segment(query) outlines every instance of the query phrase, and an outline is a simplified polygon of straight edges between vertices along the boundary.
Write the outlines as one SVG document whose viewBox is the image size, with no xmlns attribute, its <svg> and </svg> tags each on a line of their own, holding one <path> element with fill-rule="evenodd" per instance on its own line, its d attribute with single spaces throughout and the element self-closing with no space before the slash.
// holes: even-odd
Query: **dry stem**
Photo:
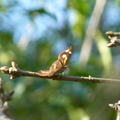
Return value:
<svg viewBox="0 0 120 120">
<path fill-rule="evenodd" d="M 45 78 L 54 80 L 67 81 L 83 82 L 99 83 L 120 83 L 120 80 L 114 79 L 98 78 L 92 77 L 90 76 L 86 77 L 72 76 L 68 76 L 56 75 L 49 77 L 45 76 L 45 77 L 39 75 L 39 72 L 34 72 L 21 70 L 15 62 L 12 62 L 12 67 L 9 67 L 11 68 L 5 66 L 0 68 L 0 69 L 3 73 L 11 75 L 10 79 L 15 79 L 22 76 L 36 77 L 39 78 Z"/>
</svg>

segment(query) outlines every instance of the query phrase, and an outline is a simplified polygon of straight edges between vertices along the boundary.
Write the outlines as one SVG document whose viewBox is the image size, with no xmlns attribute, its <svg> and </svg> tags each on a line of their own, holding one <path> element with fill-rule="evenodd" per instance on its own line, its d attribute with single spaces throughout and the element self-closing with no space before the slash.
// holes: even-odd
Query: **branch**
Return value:
<svg viewBox="0 0 120 120">
<path fill-rule="evenodd" d="M 22 76 L 27 76 L 32 77 L 43 78 L 55 80 L 65 81 L 69 81 L 82 82 L 98 83 L 118 83 L 116 84 L 120 83 L 120 80 L 114 79 L 99 78 L 91 77 L 92 76 L 85 77 L 69 76 L 55 75 L 50 77 L 46 76 L 41 76 L 40 77 L 39 72 L 34 72 L 21 70 L 15 62 L 12 62 L 12 67 L 9 67 L 11 68 L 5 66 L 0 68 L 0 69 L 3 73 L 11 75 L 10 79 L 15 79 Z"/>
<path fill-rule="evenodd" d="M 13 96 L 14 90 L 10 91 L 8 94 L 4 94 L 4 88 L 3 87 L 1 77 L 0 79 L 0 120 L 12 120 L 14 119 L 9 118 L 7 113 L 8 111 L 8 107 L 9 109 L 8 105 L 8 101 L 12 100 L 11 99 L 12 94 Z"/>
<path fill-rule="evenodd" d="M 118 36 L 120 36 L 120 32 L 115 32 L 109 31 L 105 33 L 107 34 L 105 35 L 108 35 L 109 40 L 110 38 L 110 43 L 106 46 L 111 47 L 115 47 L 120 46 L 120 39 L 118 39 Z"/>
<path fill-rule="evenodd" d="M 119 103 L 109 104 L 109 106 L 117 111 L 117 115 L 116 120 L 120 120 L 120 100 L 117 102 Z"/>
<path fill-rule="evenodd" d="M 97 28 L 99 24 L 101 16 L 105 7 L 105 5 L 107 1 L 108 0 L 103 0 L 101 3 L 101 0 L 96 0 L 96 2 L 91 18 L 89 23 L 87 29 L 84 41 L 81 49 L 80 56 L 80 65 L 85 68 L 87 64 L 90 54 L 92 49 L 93 39 L 96 33 Z"/>
</svg>

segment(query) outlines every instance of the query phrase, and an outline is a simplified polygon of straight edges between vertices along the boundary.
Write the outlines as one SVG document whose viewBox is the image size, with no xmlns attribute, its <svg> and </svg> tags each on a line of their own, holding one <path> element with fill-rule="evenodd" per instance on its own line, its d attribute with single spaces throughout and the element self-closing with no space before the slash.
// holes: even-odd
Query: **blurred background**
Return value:
<svg viewBox="0 0 120 120">
<path fill-rule="evenodd" d="M 28 71 L 35 71 L 44 70 L 48 69 L 51 64 L 57 59 L 58 54 L 65 50 L 70 46 L 73 46 L 73 53 L 68 65 L 70 65 L 68 71 L 64 73 L 64 75 L 77 76 L 89 76 L 98 77 L 113 78 L 120 79 L 120 47 L 110 48 L 107 47 L 109 40 L 105 34 L 106 31 L 113 31 L 120 32 L 120 0 L 48 0 L 0 0 L 0 66 L 11 66 L 11 61 L 15 61 L 21 69 Z M 6 91 L 7 92 L 12 89 L 15 89 L 15 93 L 13 96 L 13 100 L 9 103 L 11 115 L 17 120 L 87 120 L 112 120 L 116 118 L 116 112 L 107 105 L 110 103 L 114 103 L 120 100 L 120 89 L 119 85 L 102 83 L 100 84 L 73 82 L 60 81 L 47 79 L 27 77 L 21 77 L 14 80 L 9 79 L 10 76 L 0 72 L 0 76 L 3 80 Z"/>
</svg>

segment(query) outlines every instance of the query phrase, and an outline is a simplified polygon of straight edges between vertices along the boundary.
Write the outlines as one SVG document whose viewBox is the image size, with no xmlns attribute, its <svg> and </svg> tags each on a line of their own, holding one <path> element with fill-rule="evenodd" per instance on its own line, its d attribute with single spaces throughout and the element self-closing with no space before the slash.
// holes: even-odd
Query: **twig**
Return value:
<svg viewBox="0 0 120 120">
<path fill-rule="evenodd" d="M 116 36 L 120 36 L 120 32 L 115 32 L 110 31 L 106 32 L 106 35 L 113 37 Z"/>
<path fill-rule="evenodd" d="M 115 47 L 120 46 L 120 39 L 118 39 L 118 36 L 120 36 L 120 32 L 115 32 L 109 31 L 105 33 L 107 34 L 105 35 L 108 35 L 109 40 L 110 38 L 110 43 L 106 46 L 111 47 Z"/>
<path fill-rule="evenodd" d="M 120 100 L 117 102 L 119 103 L 109 104 L 109 106 L 117 111 L 117 115 L 116 120 L 120 120 Z"/>
<path fill-rule="evenodd" d="M 15 62 L 12 62 L 12 67 L 9 67 L 11 68 L 5 66 L 0 68 L 0 69 L 3 73 L 13 75 L 9 78 L 11 79 L 15 79 L 22 76 L 36 77 L 39 78 L 45 78 L 54 80 L 67 81 L 83 82 L 98 83 L 118 83 L 116 84 L 120 83 L 120 80 L 114 79 L 98 78 L 92 77 L 90 76 L 86 77 L 70 76 L 55 75 L 50 77 L 45 76 L 41 76 L 40 77 L 39 72 L 34 72 L 21 70 Z"/>
<path fill-rule="evenodd" d="M 9 93 L 5 95 L 4 92 L 4 88 L 3 87 L 1 77 L 0 79 L 0 120 L 14 120 L 10 118 L 9 118 L 7 113 L 8 111 L 8 107 L 9 109 L 8 105 L 8 101 L 12 100 L 11 99 L 12 94 L 13 96 L 14 90 L 10 91 Z"/>
</svg>

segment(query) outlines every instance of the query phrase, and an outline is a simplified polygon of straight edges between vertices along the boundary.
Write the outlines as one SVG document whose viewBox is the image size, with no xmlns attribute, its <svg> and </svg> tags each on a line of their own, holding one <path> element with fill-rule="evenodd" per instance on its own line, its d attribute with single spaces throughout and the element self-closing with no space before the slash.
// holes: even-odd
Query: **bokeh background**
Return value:
<svg viewBox="0 0 120 120">
<path fill-rule="evenodd" d="M 0 0 L 0 66 L 11 66 L 11 61 L 15 61 L 21 69 L 28 71 L 34 71 L 36 72 L 40 70 L 48 69 L 52 62 L 56 60 L 59 53 L 67 49 L 70 45 L 73 46 L 73 53 L 71 58 L 68 64 L 70 65 L 68 71 L 64 73 L 64 75 L 77 76 L 88 76 L 90 75 L 94 77 L 107 78 L 113 78 L 120 79 L 120 47 L 110 48 L 107 47 L 109 40 L 105 34 L 106 31 L 113 31 L 120 32 L 120 0 Z M 10 76 L 0 72 L 0 76 L 3 80 L 4 85 L 7 93 L 10 89 L 15 89 L 15 93 L 11 102 L 9 102 L 10 110 L 12 116 L 17 120 L 87 120 L 112 120 L 116 118 L 116 114 L 114 110 L 109 107 L 108 104 L 117 102 L 120 98 L 120 86 L 113 83 L 109 84 L 104 83 L 98 84 L 89 83 L 71 82 L 44 79 L 40 78 L 24 77 L 17 78 L 16 80 L 10 80 L 9 78 Z"/>
</svg>

